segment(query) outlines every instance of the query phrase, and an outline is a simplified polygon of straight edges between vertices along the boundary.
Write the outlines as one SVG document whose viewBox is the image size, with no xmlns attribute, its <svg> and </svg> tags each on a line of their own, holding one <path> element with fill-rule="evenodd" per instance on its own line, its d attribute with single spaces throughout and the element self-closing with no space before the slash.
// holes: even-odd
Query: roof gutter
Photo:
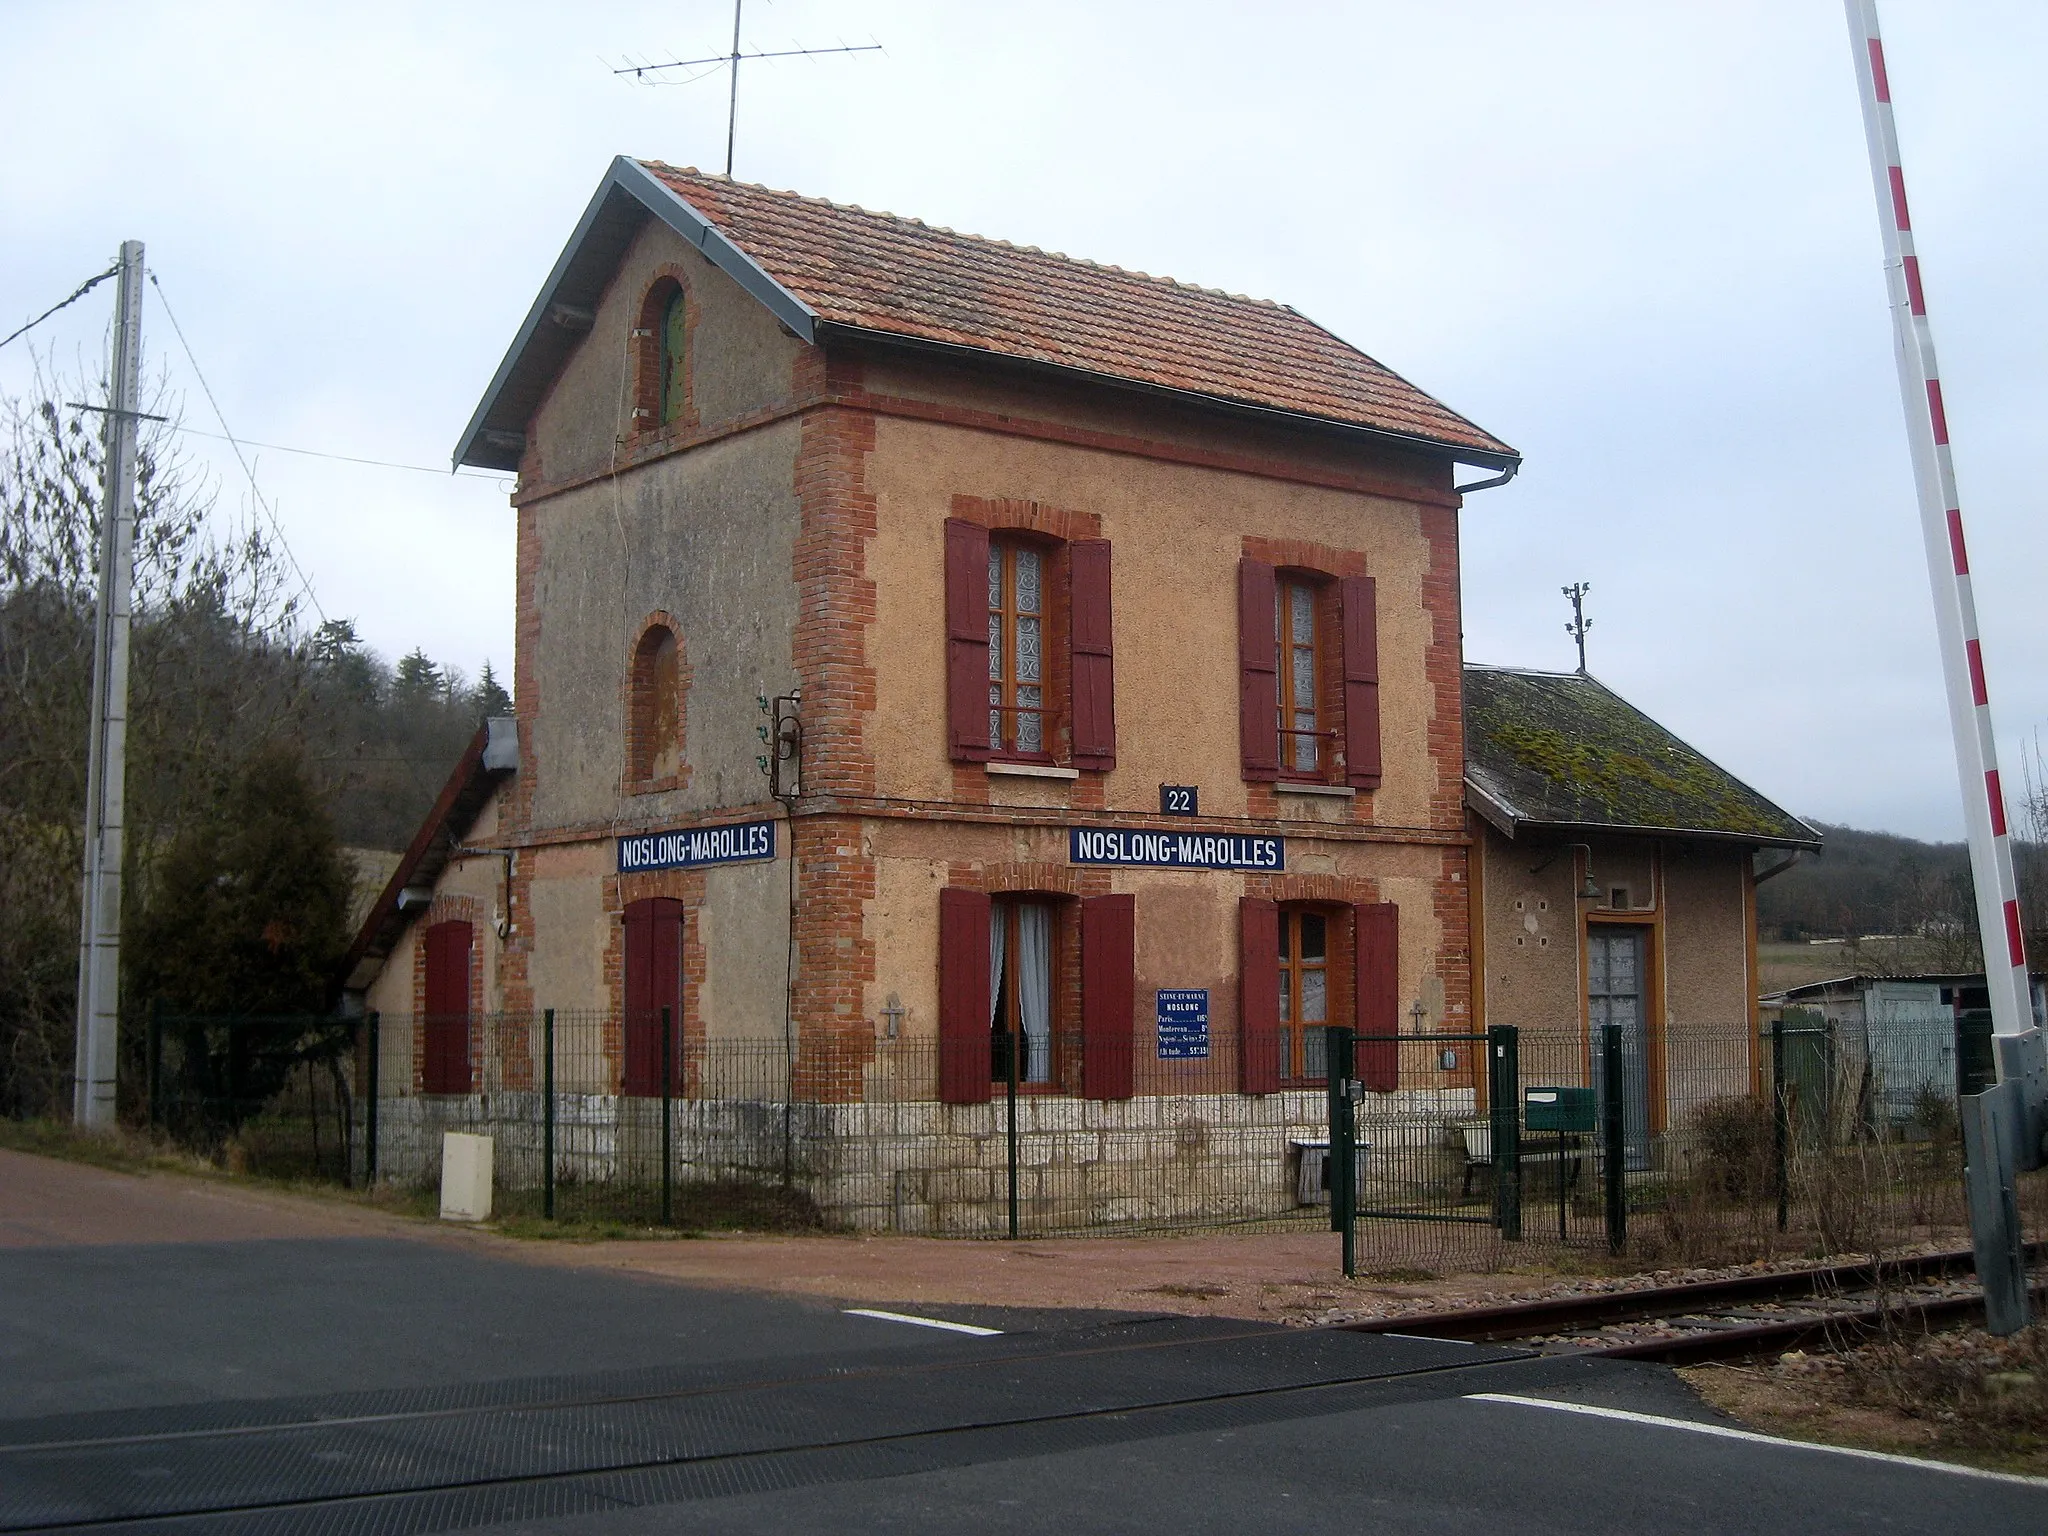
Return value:
<svg viewBox="0 0 2048 1536">
<path fill-rule="evenodd" d="M 1034 373 L 1175 400 L 1182 403 L 1254 417 L 1284 425 L 1395 444 L 1462 463 L 1503 471 L 1501 476 L 1459 490 L 1482 488 L 1511 480 L 1520 467 L 1521 457 L 1512 451 L 1495 452 L 1421 436 L 1151 382 L 973 346 L 818 319 L 813 340 L 824 346 L 838 340 L 857 345 L 863 342 L 920 351 L 986 364 L 990 361 Z"/>
<path fill-rule="evenodd" d="M 1520 461 L 1516 460 L 1507 464 L 1503 472 L 1493 477 L 1464 485 L 1453 485 L 1453 492 L 1462 497 L 1473 493 L 1506 485 L 1515 478 L 1520 466 Z"/>
</svg>

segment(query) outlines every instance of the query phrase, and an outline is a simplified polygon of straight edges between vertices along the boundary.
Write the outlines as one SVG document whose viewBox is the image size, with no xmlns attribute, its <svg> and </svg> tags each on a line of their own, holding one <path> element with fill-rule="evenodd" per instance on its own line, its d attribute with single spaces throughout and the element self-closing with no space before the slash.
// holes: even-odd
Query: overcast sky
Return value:
<svg viewBox="0 0 2048 1536">
<path fill-rule="evenodd" d="M 1960 811 L 1891 352 L 1879 246 L 1843 14 L 1837 1 L 1352 0 L 1349 4 L 938 4 L 904 0 L 748 0 L 744 41 L 757 49 L 881 40 L 887 53 L 750 64 L 742 74 L 736 172 L 743 178 L 1293 304 L 1524 452 L 1515 484 L 1473 497 L 1463 518 L 1466 645 L 1471 660 L 1568 668 L 1563 583 L 1591 581 L 1591 669 L 1682 736 L 1802 815 L 1932 837 L 1960 837 Z M 725 140 L 723 75 L 662 89 L 614 78 L 619 62 L 715 54 L 730 41 L 730 4 L 166 4 L 0 1 L 0 334 L 31 317 L 139 237 L 236 434 L 256 440 L 440 468 L 609 159 L 618 152 L 719 169 Z M 2048 9 L 2037 0 L 1884 0 L 1891 75 L 1954 439 L 2007 776 L 2048 714 L 2039 438 L 2044 388 Z M 353 466 L 261 450 L 256 471 L 327 614 L 351 616 L 376 648 L 511 670 L 514 529 L 501 478 Z M 110 287 L 35 333 L 66 365 L 101 355 Z M 144 328 L 196 428 L 215 425 L 151 293 Z M 225 444 L 190 438 L 236 508 L 245 491 Z M 29 360 L 20 342 L 0 353 L 0 389 L 21 389 Z"/>
</svg>

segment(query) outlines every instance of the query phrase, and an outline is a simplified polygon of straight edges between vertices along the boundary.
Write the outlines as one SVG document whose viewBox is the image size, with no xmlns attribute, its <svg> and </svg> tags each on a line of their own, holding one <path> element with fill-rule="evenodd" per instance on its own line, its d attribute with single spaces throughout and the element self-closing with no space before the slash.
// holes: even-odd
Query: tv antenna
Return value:
<svg viewBox="0 0 2048 1536">
<path fill-rule="evenodd" d="M 1593 621 L 1584 615 L 1584 600 L 1591 588 L 1589 582 L 1578 582 L 1560 589 L 1563 596 L 1570 601 L 1573 611 L 1573 617 L 1565 626 L 1567 634 L 1573 638 L 1577 647 L 1578 665 L 1577 670 L 1582 674 L 1586 673 L 1586 633 L 1593 625 Z"/>
<path fill-rule="evenodd" d="M 614 75 L 633 75 L 637 80 L 662 71 L 725 65 L 730 71 L 727 148 L 724 174 L 730 177 L 733 172 L 739 66 L 743 60 L 858 53 L 883 50 L 879 43 L 818 48 L 797 47 L 785 50 L 743 52 L 741 44 L 741 17 L 744 0 L 735 0 L 732 46 L 727 53 L 697 59 L 635 64 L 613 69 Z M 689 80 L 676 82 L 658 80 L 652 83 L 693 83 Z"/>
</svg>

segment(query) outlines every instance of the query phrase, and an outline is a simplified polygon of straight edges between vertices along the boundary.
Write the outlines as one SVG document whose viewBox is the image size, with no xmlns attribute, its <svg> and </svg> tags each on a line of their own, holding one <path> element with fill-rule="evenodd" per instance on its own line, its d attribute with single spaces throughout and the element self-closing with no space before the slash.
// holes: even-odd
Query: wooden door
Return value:
<svg viewBox="0 0 2048 1536">
<path fill-rule="evenodd" d="M 473 945 L 473 926 L 465 921 L 451 920 L 429 926 L 424 935 L 425 959 L 425 998 L 422 1091 L 428 1094 L 465 1094 L 471 1091 L 471 961 Z"/>
<path fill-rule="evenodd" d="M 670 898 L 652 898 L 627 904 L 624 916 L 624 994 L 622 1091 L 628 1095 L 659 1096 L 662 1077 L 662 1017 L 665 1009 L 669 1023 L 670 1092 L 680 1093 L 682 1080 L 682 952 L 684 903 Z"/>
</svg>

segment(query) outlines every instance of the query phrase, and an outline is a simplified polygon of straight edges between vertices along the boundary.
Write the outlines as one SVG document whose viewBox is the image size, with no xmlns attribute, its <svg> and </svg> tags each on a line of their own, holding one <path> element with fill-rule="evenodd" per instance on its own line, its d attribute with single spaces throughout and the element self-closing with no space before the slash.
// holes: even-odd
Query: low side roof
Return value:
<svg viewBox="0 0 2048 1536">
<path fill-rule="evenodd" d="M 1505 469 L 1518 462 L 1516 452 L 1375 360 L 1286 306 L 1237 296 L 695 171 L 622 158 L 614 162 L 455 452 L 458 464 L 515 468 L 525 422 L 577 336 L 558 316 L 592 308 L 641 221 L 658 217 L 744 286 L 805 341 L 826 341 L 833 330 L 956 349 L 1393 436 L 1464 462 Z"/>
<path fill-rule="evenodd" d="M 1751 845 L 1819 849 L 1821 834 L 1706 758 L 1589 675 L 1467 665 L 1464 676 L 1467 795 L 1473 808 L 1512 837 L 1523 827 L 1582 832 L 1647 832 L 1739 841 Z"/>
<path fill-rule="evenodd" d="M 344 988 L 353 991 L 367 986 L 411 920 L 401 896 L 408 888 L 435 884 L 461 837 L 469 830 L 499 783 L 517 769 L 516 722 L 508 716 L 486 720 L 473 737 L 375 903 L 371 906 L 340 968 Z"/>
</svg>

